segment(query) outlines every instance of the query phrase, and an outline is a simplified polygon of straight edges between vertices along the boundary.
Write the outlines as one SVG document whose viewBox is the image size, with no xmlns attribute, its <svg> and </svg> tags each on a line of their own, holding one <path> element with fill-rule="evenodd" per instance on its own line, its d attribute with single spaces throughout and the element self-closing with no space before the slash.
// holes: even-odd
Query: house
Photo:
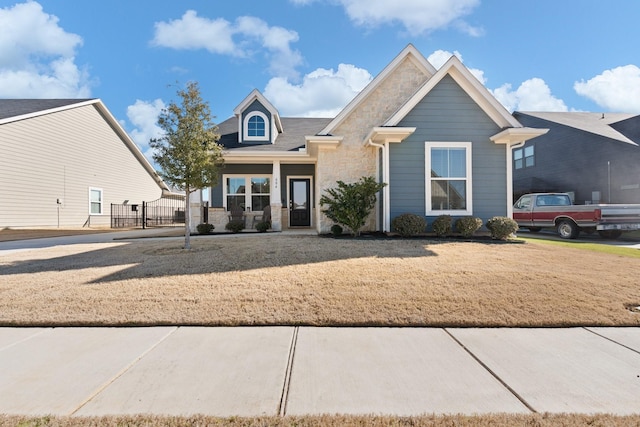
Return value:
<svg viewBox="0 0 640 427">
<path fill-rule="evenodd" d="M 155 200 L 170 191 L 131 139 L 99 99 L 0 99 L 0 213 L 0 227 L 61 227 L 110 226 L 110 203 L 134 205 L 144 200 Z"/>
<path fill-rule="evenodd" d="M 403 213 L 412 213 L 425 217 L 429 223 L 438 215 L 475 216 L 485 220 L 495 215 L 510 216 L 512 202 L 511 147 L 545 133 L 546 129 L 526 128 L 505 109 L 455 56 L 437 71 L 414 46 L 408 45 L 334 118 L 286 118 L 257 90 L 252 91 L 234 110 L 234 116 L 219 125 L 226 164 L 217 185 L 209 192 L 209 221 L 224 229 L 230 207 L 238 205 L 245 209 L 247 225 L 251 227 L 253 215 L 260 214 L 263 206 L 271 204 L 273 230 L 302 227 L 314 229 L 319 233 L 329 232 L 332 222 L 323 213 L 318 201 L 325 191 L 336 186 L 337 181 L 354 182 L 364 176 L 372 176 L 388 184 L 381 192 L 378 205 L 365 228 L 369 230 L 391 231 L 391 219 Z"/>
<path fill-rule="evenodd" d="M 529 192 L 560 191 L 572 193 L 575 204 L 594 203 L 640 203 L 640 115 L 615 113 L 563 112 L 515 112 L 514 117 L 526 126 L 542 127 L 550 129 L 548 133 L 515 149 L 513 153 L 514 197 Z"/>
</svg>

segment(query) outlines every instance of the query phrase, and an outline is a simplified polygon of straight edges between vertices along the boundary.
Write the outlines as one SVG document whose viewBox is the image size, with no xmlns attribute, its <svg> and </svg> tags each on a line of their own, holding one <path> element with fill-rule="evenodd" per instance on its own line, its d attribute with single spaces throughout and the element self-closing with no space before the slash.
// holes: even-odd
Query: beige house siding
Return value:
<svg viewBox="0 0 640 427">
<path fill-rule="evenodd" d="M 336 150 L 319 149 L 317 155 L 316 185 L 317 185 L 316 197 L 318 233 L 328 233 L 333 222 L 321 213 L 319 202 L 320 196 L 328 189 L 336 186 L 336 181 L 341 180 L 347 183 L 355 182 L 363 176 L 375 176 L 377 171 L 376 149 L 364 147 L 364 139 L 374 127 L 380 126 L 390 117 L 426 82 L 428 76 L 413 63 L 409 58 L 405 58 L 392 73 L 349 114 L 333 134 L 345 137 Z M 364 229 L 371 230 L 375 228 L 375 216 L 371 215 L 369 222 Z"/>
<path fill-rule="evenodd" d="M 137 203 L 158 199 L 162 193 L 161 188 L 93 104 L 0 125 L 0 227 L 53 227 L 110 226 L 110 203 Z M 101 189 L 103 197 L 103 215 L 89 215 L 89 188 Z"/>
</svg>

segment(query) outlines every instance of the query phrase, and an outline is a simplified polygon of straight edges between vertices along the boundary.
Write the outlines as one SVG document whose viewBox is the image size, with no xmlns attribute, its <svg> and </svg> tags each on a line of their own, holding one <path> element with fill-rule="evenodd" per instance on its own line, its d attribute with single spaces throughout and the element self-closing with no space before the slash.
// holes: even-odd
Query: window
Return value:
<svg viewBox="0 0 640 427">
<path fill-rule="evenodd" d="M 103 190 L 98 188 L 89 188 L 89 211 L 90 215 L 103 215 Z"/>
<path fill-rule="evenodd" d="M 425 186 L 426 194 L 426 215 L 454 214 L 463 215 L 472 215 L 471 174 L 471 142 L 426 142 L 426 167 L 427 173 Z"/>
<path fill-rule="evenodd" d="M 231 175 L 224 175 L 225 186 L 224 191 L 225 209 L 230 210 L 234 207 L 239 207 L 243 210 L 262 211 L 266 205 L 270 205 L 270 176 L 253 176 Z"/>
<path fill-rule="evenodd" d="M 265 122 L 263 118 L 257 115 L 249 117 L 247 130 L 248 136 L 253 137 L 265 137 Z"/>
<path fill-rule="evenodd" d="M 268 132 L 268 117 L 263 113 L 259 111 L 254 111 L 246 114 L 244 121 L 243 140 L 248 141 L 268 141 L 269 137 Z"/>
<path fill-rule="evenodd" d="M 534 152 L 535 150 L 533 145 L 522 148 L 516 149 L 513 151 L 514 165 L 515 169 L 521 169 L 524 167 L 531 167 L 535 165 L 534 156 Z"/>
</svg>

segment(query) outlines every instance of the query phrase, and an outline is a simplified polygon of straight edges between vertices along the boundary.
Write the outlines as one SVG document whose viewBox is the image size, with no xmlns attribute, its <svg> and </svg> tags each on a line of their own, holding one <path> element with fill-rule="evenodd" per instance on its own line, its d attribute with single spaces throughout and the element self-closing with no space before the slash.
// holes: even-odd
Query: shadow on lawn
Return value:
<svg viewBox="0 0 640 427">
<path fill-rule="evenodd" d="M 182 250 L 182 241 L 145 239 L 103 249 L 84 251 L 64 256 L 0 263 L 0 276 L 54 272 L 71 272 L 94 268 L 98 269 L 122 265 L 122 270 L 95 278 L 86 284 L 168 276 L 206 274 L 292 266 L 362 258 L 411 258 L 437 256 L 428 247 L 442 242 L 426 239 L 386 239 L 374 237 L 364 237 L 352 239 L 334 239 L 315 236 L 287 236 L 279 234 L 265 234 L 252 236 L 239 236 L 232 238 L 219 238 L 212 236 L 192 240 L 192 250 Z M 96 271 L 95 275 L 99 276 L 101 271 Z"/>
</svg>

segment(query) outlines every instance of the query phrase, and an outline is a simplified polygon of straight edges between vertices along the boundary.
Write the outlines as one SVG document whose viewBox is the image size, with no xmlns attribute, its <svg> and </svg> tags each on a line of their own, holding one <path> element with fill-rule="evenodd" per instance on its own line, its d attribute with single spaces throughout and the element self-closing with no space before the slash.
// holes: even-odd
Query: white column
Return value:
<svg viewBox="0 0 640 427">
<path fill-rule="evenodd" d="M 271 186 L 270 192 L 271 192 L 272 221 L 272 229 L 275 231 L 282 231 L 282 206 L 281 197 L 282 193 L 281 189 L 282 185 L 281 181 L 280 160 L 274 160 L 273 163 Z"/>
</svg>

